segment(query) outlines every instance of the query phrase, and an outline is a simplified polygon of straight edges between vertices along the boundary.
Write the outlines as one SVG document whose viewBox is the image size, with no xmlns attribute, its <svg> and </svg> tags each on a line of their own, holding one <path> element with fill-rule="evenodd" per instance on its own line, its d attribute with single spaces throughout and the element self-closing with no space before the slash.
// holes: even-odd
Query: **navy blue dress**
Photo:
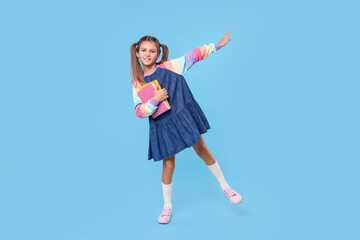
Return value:
<svg viewBox="0 0 360 240">
<path fill-rule="evenodd" d="M 161 87 L 166 89 L 168 93 L 168 97 L 167 99 L 171 107 L 172 108 L 154 119 L 150 116 L 148 117 L 150 126 L 149 131 L 149 143 L 148 160 L 154 159 L 154 161 L 159 161 L 172 156 L 187 148 L 192 146 L 201 139 L 201 134 L 206 133 L 210 126 L 208 121 L 199 105 L 193 96 L 189 88 L 183 75 L 178 74 L 165 68 L 157 67 L 153 73 L 144 77 L 145 82 L 148 83 L 156 79 L 157 79 Z"/>
</svg>

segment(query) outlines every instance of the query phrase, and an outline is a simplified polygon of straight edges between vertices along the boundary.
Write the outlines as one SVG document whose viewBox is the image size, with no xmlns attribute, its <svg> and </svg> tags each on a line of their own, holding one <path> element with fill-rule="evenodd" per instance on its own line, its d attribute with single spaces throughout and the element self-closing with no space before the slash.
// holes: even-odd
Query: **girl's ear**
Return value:
<svg viewBox="0 0 360 240">
<path fill-rule="evenodd" d="M 138 52 L 135 52 L 137 57 L 139 57 L 139 56 Z"/>
</svg>

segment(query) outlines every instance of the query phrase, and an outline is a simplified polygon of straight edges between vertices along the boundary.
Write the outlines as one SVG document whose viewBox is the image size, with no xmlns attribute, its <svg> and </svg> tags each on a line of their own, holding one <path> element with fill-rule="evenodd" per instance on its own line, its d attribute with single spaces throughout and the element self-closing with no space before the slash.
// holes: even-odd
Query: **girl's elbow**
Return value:
<svg viewBox="0 0 360 240">
<path fill-rule="evenodd" d="M 146 115 L 145 117 L 141 111 L 135 111 L 135 115 L 140 118 L 146 118 Z"/>
<path fill-rule="evenodd" d="M 141 114 L 135 114 L 140 118 L 145 118 L 149 116 L 144 115 L 140 113 Z"/>
</svg>

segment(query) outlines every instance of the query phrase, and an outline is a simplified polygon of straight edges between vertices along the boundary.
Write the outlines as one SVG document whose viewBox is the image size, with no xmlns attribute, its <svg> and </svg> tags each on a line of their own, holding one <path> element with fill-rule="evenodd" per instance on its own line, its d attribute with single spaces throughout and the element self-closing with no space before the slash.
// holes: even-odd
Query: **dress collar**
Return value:
<svg viewBox="0 0 360 240">
<path fill-rule="evenodd" d="M 149 76 L 155 72 L 159 66 L 159 64 L 157 64 L 155 69 L 152 73 L 148 74 L 145 75 L 144 73 L 144 77 Z"/>
</svg>

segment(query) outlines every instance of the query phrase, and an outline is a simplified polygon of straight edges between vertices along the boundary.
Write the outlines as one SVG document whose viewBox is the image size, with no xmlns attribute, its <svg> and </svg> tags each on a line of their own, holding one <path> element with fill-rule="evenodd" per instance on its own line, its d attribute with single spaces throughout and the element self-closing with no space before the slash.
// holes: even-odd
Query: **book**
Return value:
<svg viewBox="0 0 360 240">
<path fill-rule="evenodd" d="M 156 85 L 157 83 L 158 89 L 159 90 L 161 90 L 161 87 L 157 80 L 157 79 L 154 80 L 141 86 L 140 85 L 140 89 L 137 93 L 142 102 L 145 103 L 150 99 L 154 97 L 154 93 Z M 158 105 L 158 107 L 155 111 L 151 116 L 154 119 L 158 116 L 167 111 L 171 109 L 171 107 L 166 98 L 163 102 L 162 100 Z"/>
</svg>

